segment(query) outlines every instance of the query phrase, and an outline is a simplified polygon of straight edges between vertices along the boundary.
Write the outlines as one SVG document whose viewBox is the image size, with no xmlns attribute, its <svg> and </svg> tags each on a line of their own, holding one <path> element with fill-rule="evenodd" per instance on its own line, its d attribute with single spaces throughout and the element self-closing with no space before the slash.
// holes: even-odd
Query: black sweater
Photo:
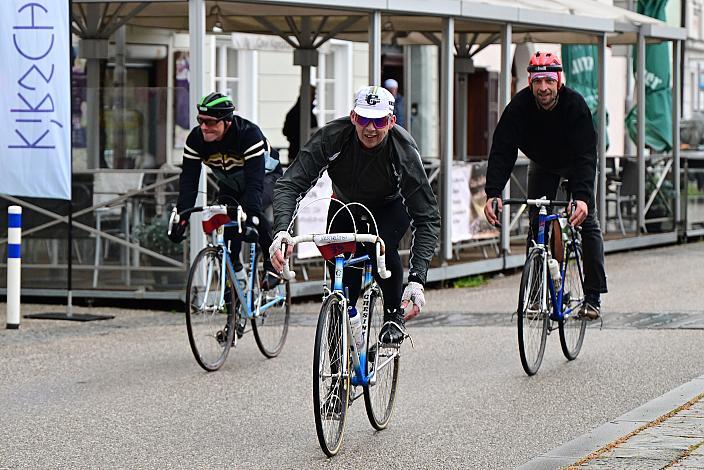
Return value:
<svg viewBox="0 0 704 470">
<path fill-rule="evenodd" d="M 593 199 L 597 159 L 596 149 L 597 137 L 589 108 L 581 95 L 572 89 L 563 86 L 560 91 L 558 102 L 552 110 L 546 111 L 537 104 L 530 88 L 526 87 L 515 95 L 502 114 L 494 133 L 488 164 L 485 191 L 489 198 L 500 196 L 501 192 L 509 178 L 517 157 L 517 150 L 520 149 L 528 158 L 542 167 L 568 177 L 573 198 L 589 203 Z"/>
<path fill-rule="evenodd" d="M 180 176 L 179 193 L 177 208 L 180 211 L 193 207 L 196 199 L 201 168 L 201 163 L 211 168 L 219 183 L 227 186 L 243 200 L 239 201 L 248 214 L 261 216 L 261 201 L 265 171 L 265 154 L 273 150 L 257 125 L 235 114 L 230 127 L 220 141 L 210 142 L 205 141 L 200 127 L 193 128 L 186 140 L 184 151 L 183 168 Z"/>
</svg>

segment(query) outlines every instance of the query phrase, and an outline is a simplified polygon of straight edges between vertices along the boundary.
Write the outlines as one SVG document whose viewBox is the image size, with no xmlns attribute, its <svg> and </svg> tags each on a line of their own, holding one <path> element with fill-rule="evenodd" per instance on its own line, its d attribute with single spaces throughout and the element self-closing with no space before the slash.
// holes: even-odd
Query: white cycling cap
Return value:
<svg viewBox="0 0 704 470">
<path fill-rule="evenodd" d="M 369 118 L 378 118 L 386 116 L 393 113 L 395 100 L 392 94 L 385 88 L 377 86 L 365 86 L 356 93 L 354 107 L 353 111 L 358 115 Z"/>
</svg>

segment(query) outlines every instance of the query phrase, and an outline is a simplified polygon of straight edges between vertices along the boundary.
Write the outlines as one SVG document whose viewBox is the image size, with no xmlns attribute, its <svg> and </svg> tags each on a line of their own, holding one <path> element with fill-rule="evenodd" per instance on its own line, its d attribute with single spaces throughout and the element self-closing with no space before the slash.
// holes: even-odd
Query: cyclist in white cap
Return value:
<svg viewBox="0 0 704 470">
<path fill-rule="evenodd" d="M 359 202 L 368 207 L 373 214 L 386 247 L 386 263 L 393 276 L 383 280 L 374 271 L 384 298 L 384 325 L 380 333 L 380 342 L 396 348 L 405 338 L 404 308 L 411 307 L 406 319 L 417 315 L 425 304 L 424 289 L 428 267 L 437 243 L 440 227 L 440 218 L 437 203 L 424 170 L 417 145 L 411 136 L 401 126 L 395 126 L 394 97 L 388 90 L 377 86 L 367 86 L 357 92 L 353 109 L 349 116 L 334 120 L 318 130 L 301 149 L 297 158 L 276 184 L 274 194 L 274 241 L 270 250 L 273 266 L 280 270 L 285 258 L 280 250 L 282 242 L 291 237 L 286 231 L 299 202 L 326 169 L 333 183 L 334 197 L 344 203 Z M 403 268 L 397 246 L 411 224 L 413 237 L 407 288 L 403 289 Z M 344 284 L 348 288 L 351 305 L 355 304 L 360 291 L 361 271 L 354 269 L 344 269 Z M 330 232 L 352 232 L 353 228 L 351 216 L 341 213 L 334 220 Z M 351 206 L 357 227 L 372 232 L 374 228 L 365 212 L 357 206 Z M 339 206 L 332 203 L 328 215 L 328 222 Z"/>
</svg>

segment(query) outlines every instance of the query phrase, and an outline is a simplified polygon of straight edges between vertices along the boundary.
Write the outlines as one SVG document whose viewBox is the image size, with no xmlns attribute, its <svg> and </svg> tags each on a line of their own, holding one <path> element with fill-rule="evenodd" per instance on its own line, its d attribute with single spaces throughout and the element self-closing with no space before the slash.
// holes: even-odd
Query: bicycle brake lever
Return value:
<svg viewBox="0 0 704 470">
<path fill-rule="evenodd" d="M 246 218 L 246 215 L 242 209 L 242 207 L 238 205 L 237 210 L 237 215 L 238 233 L 241 234 L 242 232 L 242 225 Z"/>
<path fill-rule="evenodd" d="M 498 221 L 499 212 L 498 205 L 498 198 L 493 198 L 492 205 L 492 211 L 497 218 Z M 494 223 L 496 224 L 492 224 L 496 227 L 499 228 L 501 227 L 501 223 L 499 222 Z"/>
<path fill-rule="evenodd" d="M 286 280 L 291 281 L 295 280 L 296 272 L 290 269 L 290 258 L 286 256 L 288 249 L 288 244 L 285 240 L 281 244 L 281 252 L 284 257 L 284 263 L 281 274 Z"/>
<path fill-rule="evenodd" d="M 171 235 L 172 230 L 172 226 L 177 223 L 180 222 L 180 217 L 179 215 L 176 207 L 173 207 L 170 217 L 168 226 L 167 235 Z"/>
</svg>

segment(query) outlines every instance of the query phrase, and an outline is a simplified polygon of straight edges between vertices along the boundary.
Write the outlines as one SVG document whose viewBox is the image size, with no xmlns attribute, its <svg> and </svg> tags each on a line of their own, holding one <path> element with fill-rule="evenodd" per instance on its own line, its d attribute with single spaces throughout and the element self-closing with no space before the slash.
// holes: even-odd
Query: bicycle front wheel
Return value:
<svg viewBox="0 0 704 470">
<path fill-rule="evenodd" d="M 348 371 L 350 358 L 349 349 L 344 347 L 343 337 L 344 331 L 347 327 L 345 315 L 339 298 L 331 295 L 323 303 L 319 316 L 316 332 L 313 365 L 313 402 L 316 430 L 319 443 L 325 454 L 331 457 L 339 451 L 343 438 L 349 401 L 350 380 Z"/>
<path fill-rule="evenodd" d="M 186 320 L 189 342 L 195 358 L 199 365 L 207 371 L 214 371 L 220 368 L 224 362 L 229 352 L 233 340 L 236 311 L 234 304 L 235 294 L 232 288 L 233 278 L 227 267 L 223 273 L 222 254 L 219 248 L 213 247 L 205 247 L 196 257 L 191 267 L 188 278 L 186 297 Z M 223 276 L 225 281 L 223 290 Z"/>
<path fill-rule="evenodd" d="M 281 351 L 286 340 L 289 325 L 290 307 L 290 287 L 288 281 L 283 281 L 278 285 L 268 290 L 261 289 L 260 284 L 266 273 L 262 265 L 258 262 L 257 275 L 255 279 L 254 304 L 255 317 L 252 322 L 252 328 L 257 345 L 263 355 L 269 358 L 276 357 Z"/>
<path fill-rule="evenodd" d="M 386 429 L 394 409 L 400 357 L 397 349 L 389 348 L 382 348 L 378 340 L 379 334 L 383 325 L 383 295 L 374 287 L 370 296 L 367 335 L 366 341 L 367 345 L 367 353 L 366 360 L 368 377 L 373 374 L 373 383 L 363 388 L 367 416 L 373 428 L 379 430 Z"/>
<path fill-rule="evenodd" d="M 521 280 L 517 313 L 519 353 L 524 371 L 530 376 L 534 375 L 538 370 L 542 362 L 547 337 L 549 316 L 542 306 L 546 295 L 546 272 L 543 258 L 544 254 L 538 251 L 531 251 L 524 266 Z"/>
<path fill-rule="evenodd" d="M 563 302 L 565 310 L 572 309 L 570 313 L 559 322 L 559 333 L 561 346 L 563 353 L 568 360 L 574 360 L 578 355 L 581 349 L 585 335 L 587 320 L 578 316 L 578 312 L 584 302 L 583 281 L 582 253 L 581 246 L 573 241 L 567 248 L 567 263 L 565 271 Z"/>
</svg>

